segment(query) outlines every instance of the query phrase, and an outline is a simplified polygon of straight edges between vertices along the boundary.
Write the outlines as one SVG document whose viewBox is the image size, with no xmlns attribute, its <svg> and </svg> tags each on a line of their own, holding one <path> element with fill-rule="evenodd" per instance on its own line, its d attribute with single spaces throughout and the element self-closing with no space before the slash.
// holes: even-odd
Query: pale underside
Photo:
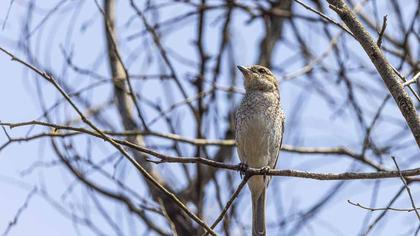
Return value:
<svg viewBox="0 0 420 236">
<path fill-rule="evenodd" d="M 282 139 L 283 127 L 283 117 L 279 105 L 278 97 L 273 96 L 266 94 L 258 94 L 258 96 L 246 96 L 243 101 L 238 111 L 236 121 L 236 138 L 239 157 L 241 161 L 250 167 L 257 168 L 268 166 L 271 168 L 275 168 Z M 258 193 L 267 185 L 269 179 L 262 176 L 253 176 L 248 183 L 250 189 Z"/>
</svg>

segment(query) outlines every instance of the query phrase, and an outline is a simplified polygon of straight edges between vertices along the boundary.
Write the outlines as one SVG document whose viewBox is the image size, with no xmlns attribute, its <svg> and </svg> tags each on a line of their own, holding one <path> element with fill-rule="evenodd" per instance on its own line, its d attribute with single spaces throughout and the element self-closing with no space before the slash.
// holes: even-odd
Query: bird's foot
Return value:
<svg viewBox="0 0 420 236">
<path fill-rule="evenodd" d="M 245 175 L 248 168 L 248 165 L 245 163 L 241 162 L 239 165 L 239 170 L 241 179 L 242 179 L 244 175 Z"/>
<path fill-rule="evenodd" d="M 260 169 L 260 173 L 264 176 L 264 179 L 265 181 L 266 177 L 270 170 L 271 169 L 270 166 L 265 166 Z"/>
</svg>

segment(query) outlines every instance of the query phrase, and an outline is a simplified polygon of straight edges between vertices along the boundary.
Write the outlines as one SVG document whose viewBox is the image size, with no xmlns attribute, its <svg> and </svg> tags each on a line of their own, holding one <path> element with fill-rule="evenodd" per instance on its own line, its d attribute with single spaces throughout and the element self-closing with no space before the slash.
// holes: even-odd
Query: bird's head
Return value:
<svg viewBox="0 0 420 236">
<path fill-rule="evenodd" d="M 246 90 L 249 91 L 255 90 L 266 91 L 278 91 L 278 82 L 276 78 L 272 72 L 264 66 L 256 65 L 245 67 L 247 66 L 237 66 L 238 68 L 242 73 L 244 77 L 244 85 Z"/>
</svg>

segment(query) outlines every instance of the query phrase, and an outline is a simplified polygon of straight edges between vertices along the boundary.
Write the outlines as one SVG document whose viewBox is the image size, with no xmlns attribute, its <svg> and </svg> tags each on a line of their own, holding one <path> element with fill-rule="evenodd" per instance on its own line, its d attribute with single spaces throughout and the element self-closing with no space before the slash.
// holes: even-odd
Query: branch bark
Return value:
<svg viewBox="0 0 420 236">
<path fill-rule="evenodd" d="M 380 49 L 368 32 L 356 16 L 346 4 L 343 0 L 327 0 L 331 8 L 337 13 L 354 35 L 369 57 L 384 81 L 390 93 L 396 102 L 412 133 L 419 148 L 420 148 L 420 119 L 416 111 L 414 104 L 402 85 L 398 80 L 398 76 L 391 65 L 385 57 Z"/>
</svg>

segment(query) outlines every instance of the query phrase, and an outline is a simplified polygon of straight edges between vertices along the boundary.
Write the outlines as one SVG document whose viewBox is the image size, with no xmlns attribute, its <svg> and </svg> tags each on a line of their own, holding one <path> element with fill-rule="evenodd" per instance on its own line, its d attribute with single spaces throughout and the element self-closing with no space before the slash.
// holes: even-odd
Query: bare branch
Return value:
<svg viewBox="0 0 420 236">
<path fill-rule="evenodd" d="M 395 208 L 391 207 L 379 208 L 374 208 L 363 206 L 362 204 L 353 202 L 351 200 L 347 200 L 348 203 L 355 206 L 359 207 L 366 210 L 373 211 L 386 211 L 390 210 L 393 211 L 410 212 L 414 211 L 416 210 L 412 208 Z M 415 209 L 417 210 L 420 210 L 420 208 Z"/>
<path fill-rule="evenodd" d="M 3 233 L 2 236 L 6 236 L 9 233 L 13 226 L 17 224 L 19 219 L 21 215 L 28 207 L 28 205 L 30 201 L 36 192 L 37 191 L 36 188 L 33 188 L 28 194 L 23 204 L 18 210 L 15 215 L 12 221 L 10 221 L 7 227 Z"/>
<path fill-rule="evenodd" d="M 381 30 L 379 34 L 379 36 L 376 44 L 377 44 L 379 48 L 381 48 L 383 35 L 384 35 L 386 27 L 387 27 L 387 17 L 388 17 L 386 14 L 383 18 L 383 22 Z"/>
<path fill-rule="evenodd" d="M 383 54 L 377 45 L 353 12 L 344 2 L 343 0 L 327 0 L 331 7 L 341 18 L 346 24 L 364 49 L 384 81 L 397 104 L 408 125 L 409 126 L 418 146 L 420 147 L 420 119 L 408 94 L 404 90 L 402 84 L 398 82 L 397 76 L 392 67 Z"/>
<path fill-rule="evenodd" d="M 415 205 L 411 191 L 407 184 L 407 182 L 403 175 L 401 174 L 400 169 L 397 162 L 396 163 L 395 157 L 392 156 L 392 159 L 397 169 L 400 174 L 401 181 L 402 181 L 409 196 L 413 209 L 415 212 L 419 221 L 420 221 L 420 216 Z"/>
</svg>

